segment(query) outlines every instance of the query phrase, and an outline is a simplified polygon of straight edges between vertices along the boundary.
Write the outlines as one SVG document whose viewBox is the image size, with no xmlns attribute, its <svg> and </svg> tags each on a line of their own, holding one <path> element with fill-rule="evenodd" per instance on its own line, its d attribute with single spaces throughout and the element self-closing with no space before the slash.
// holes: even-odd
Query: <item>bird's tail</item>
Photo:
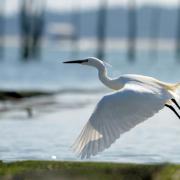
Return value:
<svg viewBox="0 0 180 180">
<path fill-rule="evenodd" d="M 159 84 L 167 90 L 174 92 L 177 92 L 175 91 L 180 90 L 180 83 L 173 83 L 175 84 L 168 83 L 160 82 L 157 84 Z"/>
<path fill-rule="evenodd" d="M 168 90 L 179 103 L 180 101 L 180 83 L 171 84 L 167 83 L 168 84 L 164 83 L 163 84 L 164 88 Z"/>
<path fill-rule="evenodd" d="M 174 83 L 176 84 L 172 84 L 169 86 L 169 90 L 170 90 L 174 92 L 175 92 L 180 89 L 180 83 Z"/>
<path fill-rule="evenodd" d="M 167 83 L 162 83 L 161 86 L 162 86 L 169 91 L 170 91 L 170 92 L 177 101 L 180 102 L 180 83 L 171 84 Z"/>
</svg>

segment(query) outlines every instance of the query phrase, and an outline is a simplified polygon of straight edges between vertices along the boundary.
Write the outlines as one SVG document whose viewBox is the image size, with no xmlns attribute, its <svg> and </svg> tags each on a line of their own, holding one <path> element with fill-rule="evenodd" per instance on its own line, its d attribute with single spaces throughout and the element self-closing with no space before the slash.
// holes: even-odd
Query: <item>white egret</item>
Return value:
<svg viewBox="0 0 180 180">
<path fill-rule="evenodd" d="M 78 137 L 73 146 L 74 150 L 78 153 L 81 158 L 87 158 L 98 153 L 111 146 L 120 135 L 128 131 L 135 126 L 140 123 L 151 117 L 166 106 L 172 110 L 180 120 L 180 116 L 177 112 L 172 105 L 176 105 L 179 110 L 180 107 L 175 99 L 179 98 L 179 95 L 177 94 L 177 90 L 180 86 L 180 83 L 171 84 L 160 81 L 154 78 L 140 75 L 129 74 L 120 76 L 119 78 L 114 79 L 108 78 L 106 68 L 104 62 L 96 58 L 91 57 L 81 60 L 71 61 L 67 61 L 63 63 L 78 63 L 84 65 L 88 65 L 97 68 L 99 77 L 102 83 L 111 89 L 116 90 L 116 91 L 110 94 L 104 96 L 98 103 L 96 107 L 89 120 Z"/>
</svg>

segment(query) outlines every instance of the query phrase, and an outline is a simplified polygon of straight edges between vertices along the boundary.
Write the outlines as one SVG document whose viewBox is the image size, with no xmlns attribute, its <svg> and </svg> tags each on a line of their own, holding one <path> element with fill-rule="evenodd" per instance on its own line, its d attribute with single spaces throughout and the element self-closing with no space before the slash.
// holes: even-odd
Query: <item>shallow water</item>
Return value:
<svg viewBox="0 0 180 180">
<path fill-rule="evenodd" d="M 75 98 L 72 98 L 74 102 L 80 103 L 84 102 L 84 106 L 79 106 L 71 108 L 67 108 L 45 113 L 36 112 L 36 115 L 32 118 L 27 118 L 26 113 L 22 111 L 16 112 L 12 112 L 4 117 L 0 122 L 0 135 L 1 139 L 0 148 L 0 159 L 5 161 L 26 160 L 32 159 L 37 160 L 37 159 L 44 160 L 74 160 L 72 161 L 80 160 L 73 152 L 70 148 L 90 115 L 96 103 L 101 96 L 101 94 L 97 95 L 80 95 Z M 158 114 L 144 123 L 141 124 L 127 133 L 123 135 L 108 149 L 94 157 L 91 158 L 90 161 L 101 161 L 145 163 L 171 162 L 180 163 L 180 144 L 178 140 L 180 136 L 180 122 L 173 113 L 171 113 L 168 109 L 164 109 Z"/>
<path fill-rule="evenodd" d="M 94 69 L 87 67 L 75 65 L 64 65 L 60 62 L 69 57 L 66 53 L 46 50 L 43 56 L 43 60 L 38 62 L 20 63 L 17 57 L 13 59 L 12 53 L 8 54 L 5 61 L 0 62 L 0 82 L 1 88 L 8 89 L 29 89 L 61 90 L 65 89 L 70 93 L 61 93 L 53 97 L 56 103 L 45 106 L 36 106 L 36 104 L 31 104 L 34 116 L 28 119 L 26 111 L 22 108 L 18 108 L 7 113 L 1 113 L 0 118 L 0 159 L 4 161 L 27 160 L 31 159 L 54 160 L 79 160 L 70 148 L 80 131 L 92 112 L 96 103 L 103 95 L 107 91 L 97 78 L 97 74 Z M 171 113 L 168 109 L 164 109 L 157 115 L 133 129 L 129 132 L 123 135 L 108 149 L 89 160 L 94 161 L 132 162 L 140 163 L 169 162 L 180 163 L 180 142 L 178 141 L 180 136 L 180 122 L 173 113 Z M 125 60 L 125 53 L 112 52 L 107 54 L 107 60 L 112 64 L 113 68 L 109 68 L 109 74 L 114 77 L 124 73 L 132 73 L 143 74 L 153 76 L 165 81 L 174 82 L 180 80 L 179 62 L 173 58 L 173 55 L 167 52 L 162 53 L 156 58 L 152 58 L 145 54 L 141 53 L 135 62 L 131 63 Z M 78 88 L 75 94 L 74 89 Z M 85 56 L 83 53 L 81 57 Z M 95 91 L 88 91 L 92 89 Z"/>
</svg>

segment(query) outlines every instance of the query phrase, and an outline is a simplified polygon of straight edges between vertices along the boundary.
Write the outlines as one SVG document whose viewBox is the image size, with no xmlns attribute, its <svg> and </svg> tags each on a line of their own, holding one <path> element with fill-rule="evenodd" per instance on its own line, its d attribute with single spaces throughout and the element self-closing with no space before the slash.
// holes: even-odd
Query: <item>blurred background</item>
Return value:
<svg viewBox="0 0 180 180">
<path fill-rule="evenodd" d="M 85 69 L 86 74 L 82 77 L 82 71 L 78 71 L 75 67 L 67 67 L 61 64 L 63 60 L 83 58 L 89 56 L 95 56 L 114 65 L 113 74 L 115 76 L 121 73 L 139 73 L 156 76 L 163 80 L 176 81 L 179 72 L 174 69 L 178 67 L 180 51 L 179 41 L 180 39 L 180 18 L 179 1 L 160 1 L 126 0 L 122 1 L 114 0 L 93 0 L 90 4 L 86 1 L 76 0 L 62 1 L 34 0 L 1 0 L 0 8 L 0 58 L 1 56 L 0 76 L 1 88 L 10 89 L 59 89 L 86 85 L 88 84 L 76 83 L 84 78 L 90 83 L 94 83 L 94 75 L 90 74 L 90 70 Z M 90 88 L 94 88 L 96 84 L 90 86 Z M 174 70 L 173 75 L 168 74 Z"/>
<path fill-rule="evenodd" d="M 96 71 L 92 68 L 75 65 L 65 65 L 61 63 L 65 60 L 77 59 L 91 56 L 95 56 L 113 65 L 107 68 L 111 77 L 116 77 L 126 73 L 149 75 L 165 81 L 173 82 L 180 81 L 180 0 L 93 0 L 89 1 L 84 0 L 0 0 L 0 120 L 0 160 L 10 161 L 30 159 L 57 160 L 79 160 L 69 148 L 87 120 L 97 102 L 105 93 L 110 92 L 98 80 Z M 123 137 L 110 149 L 91 159 L 98 161 L 153 162 L 171 161 L 180 163 L 180 143 L 176 145 L 176 139 L 180 134 L 180 124 L 175 117 L 168 110 L 164 110 L 146 123 Z M 171 143 L 162 148 L 162 141 Z"/>
</svg>

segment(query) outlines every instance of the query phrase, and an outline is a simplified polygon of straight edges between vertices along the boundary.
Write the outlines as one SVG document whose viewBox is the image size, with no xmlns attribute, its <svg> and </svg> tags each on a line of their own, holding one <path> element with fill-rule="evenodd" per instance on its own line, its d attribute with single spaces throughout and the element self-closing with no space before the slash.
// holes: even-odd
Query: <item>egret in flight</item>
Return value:
<svg viewBox="0 0 180 180">
<path fill-rule="evenodd" d="M 165 107 L 170 108 L 180 120 L 180 116 L 173 106 L 177 106 L 180 111 L 180 107 L 176 101 L 179 97 L 177 90 L 180 86 L 180 83 L 173 84 L 160 81 L 154 78 L 140 75 L 131 74 L 123 75 L 118 78 L 112 79 L 107 76 L 107 72 L 106 67 L 104 62 L 94 57 L 90 57 L 82 60 L 70 61 L 63 62 L 66 63 L 77 63 L 82 65 L 86 65 L 94 67 L 98 70 L 98 75 L 101 82 L 110 89 L 115 90 L 115 92 L 105 95 L 98 103 L 95 109 L 73 146 L 76 153 L 78 153 L 81 158 L 90 158 L 90 156 L 95 155 L 105 149 L 110 147 L 120 135 L 128 131 L 140 123 L 151 117 L 156 113 Z"/>
</svg>

